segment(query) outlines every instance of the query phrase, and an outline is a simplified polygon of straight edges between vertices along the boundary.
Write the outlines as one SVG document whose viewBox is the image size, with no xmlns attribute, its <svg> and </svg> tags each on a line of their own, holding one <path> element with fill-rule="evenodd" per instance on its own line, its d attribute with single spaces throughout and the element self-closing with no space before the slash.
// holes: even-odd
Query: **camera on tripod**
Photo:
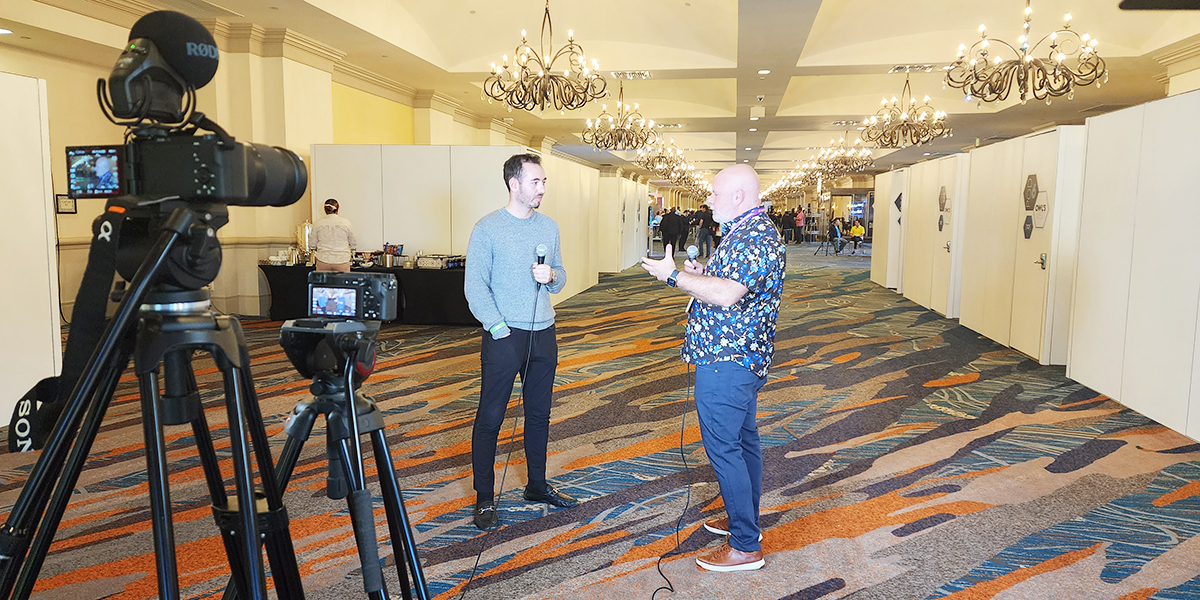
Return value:
<svg viewBox="0 0 1200 600">
<path fill-rule="evenodd" d="M 309 315 L 315 317 L 342 317 L 359 320 L 370 320 L 389 321 L 395 319 L 397 312 L 398 286 L 394 275 L 382 273 L 345 273 L 316 271 L 309 274 Z"/>
</svg>

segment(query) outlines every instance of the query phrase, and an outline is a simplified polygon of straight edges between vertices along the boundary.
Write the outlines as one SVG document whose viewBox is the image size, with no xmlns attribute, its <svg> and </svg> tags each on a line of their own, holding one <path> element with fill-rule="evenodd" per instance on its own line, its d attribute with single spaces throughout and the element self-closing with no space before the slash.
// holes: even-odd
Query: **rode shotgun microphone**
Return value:
<svg viewBox="0 0 1200 600">
<path fill-rule="evenodd" d="M 143 16 L 130 29 L 129 40 L 144 39 L 151 41 L 170 67 L 191 87 L 198 89 L 209 83 L 217 71 L 219 52 L 212 34 L 197 20 L 187 15 L 172 11 L 156 11 Z"/>
</svg>

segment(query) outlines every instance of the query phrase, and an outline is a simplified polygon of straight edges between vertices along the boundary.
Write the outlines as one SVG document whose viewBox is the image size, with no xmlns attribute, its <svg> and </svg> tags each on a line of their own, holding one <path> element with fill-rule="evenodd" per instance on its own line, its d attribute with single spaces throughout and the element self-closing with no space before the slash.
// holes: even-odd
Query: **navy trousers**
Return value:
<svg viewBox="0 0 1200 600">
<path fill-rule="evenodd" d="M 758 391 L 766 381 L 738 363 L 722 361 L 696 367 L 695 396 L 702 437 L 706 452 L 715 471 L 730 523 L 730 546 L 744 552 L 760 551 L 759 507 L 761 492 L 763 464 L 756 421 Z"/>
<path fill-rule="evenodd" d="M 495 494 L 494 469 L 498 436 L 517 376 L 522 376 L 524 419 L 524 447 L 527 463 L 528 485 L 539 492 L 545 489 L 548 434 L 553 385 L 557 363 L 557 345 L 554 325 L 536 332 L 512 328 L 511 335 L 495 341 L 489 333 L 484 332 L 481 353 L 481 393 L 472 435 L 472 455 L 474 486 L 478 500 L 491 500 Z"/>
</svg>

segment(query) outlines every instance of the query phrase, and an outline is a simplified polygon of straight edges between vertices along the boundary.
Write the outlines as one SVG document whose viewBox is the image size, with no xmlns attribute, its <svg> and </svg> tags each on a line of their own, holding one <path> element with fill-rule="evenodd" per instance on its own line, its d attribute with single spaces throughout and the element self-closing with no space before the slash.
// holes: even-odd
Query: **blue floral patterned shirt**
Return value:
<svg viewBox="0 0 1200 600">
<path fill-rule="evenodd" d="M 724 236 L 706 267 L 705 274 L 737 281 L 748 288 L 748 292 L 735 304 L 727 308 L 694 300 L 690 305 L 684 344 L 681 353 L 684 362 L 702 365 L 723 361 L 733 361 L 743 365 L 760 377 L 765 376 L 772 359 L 774 339 L 785 274 L 785 248 L 777 230 L 760 207 L 746 212 L 723 226 Z"/>
</svg>

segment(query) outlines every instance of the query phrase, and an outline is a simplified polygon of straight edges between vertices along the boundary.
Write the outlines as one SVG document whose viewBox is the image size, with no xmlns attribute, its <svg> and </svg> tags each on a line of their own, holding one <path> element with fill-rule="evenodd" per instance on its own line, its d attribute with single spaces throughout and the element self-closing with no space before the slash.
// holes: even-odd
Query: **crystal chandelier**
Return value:
<svg viewBox="0 0 1200 600">
<path fill-rule="evenodd" d="M 762 196 L 763 201 L 780 201 L 790 198 L 802 197 L 806 188 L 815 186 L 826 176 L 821 166 L 814 161 L 799 164 L 770 186 L 769 186 Z"/>
<path fill-rule="evenodd" d="M 1017 48 L 1001 40 L 989 40 L 985 25 L 980 26 L 981 39 L 968 49 L 965 44 L 960 45 L 957 60 L 945 68 L 945 84 L 964 91 L 968 101 L 976 97 L 981 102 L 1005 101 L 1013 88 L 1017 88 L 1022 104 L 1031 96 L 1050 103 L 1051 97 L 1066 95 L 1071 100 L 1075 86 L 1101 85 L 1100 76 L 1107 82 L 1105 62 L 1096 52 L 1097 40 L 1086 33 L 1081 35 L 1070 28 L 1071 15 L 1066 13 L 1063 28 L 1049 34 L 1035 44 L 1030 43 L 1030 24 L 1032 12 L 1030 0 L 1026 0 L 1024 29 Z M 1037 49 L 1049 40 L 1045 58 L 1036 57 Z M 994 43 L 997 47 L 997 54 L 993 55 L 990 50 Z M 1006 61 L 1001 53 L 1009 56 Z"/>
<path fill-rule="evenodd" d="M 921 145 L 929 142 L 938 137 L 948 137 L 953 134 L 945 125 L 946 113 L 935 109 L 929 104 L 930 96 L 924 96 L 924 104 L 917 106 L 915 97 L 910 96 L 911 92 L 909 79 L 907 75 L 900 100 L 893 96 L 890 103 L 884 98 L 881 109 L 873 116 L 866 117 L 863 122 L 866 126 L 861 135 L 867 142 L 874 143 L 881 148 L 902 148 L 912 145 Z"/>
<path fill-rule="evenodd" d="M 510 65 L 507 54 L 503 56 L 503 65 L 492 64 L 492 73 L 484 82 L 483 91 L 488 99 L 506 103 L 510 111 L 514 108 L 531 111 L 536 108 L 543 111 L 549 106 L 562 112 L 582 108 L 587 102 L 606 96 L 607 83 L 599 71 L 597 61 L 593 58 L 591 68 L 587 64 L 583 48 L 574 42 L 572 29 L 568 31 L 568 43 L 552 55 L 552 24 L 547 0 L 542 23 L 540 53 L 527 44 L 525 29 L 521 31 L 522 38 Z M 554 66 L 561 58 L 567 62 L 560 74 L 554 71 Z"/>
<path fill-rule="evenodd" d="M 873 162 L 870 149 L 862 146 L 862 139 L 857 139 L 852 147 L 847 145 L 844 137 L 836 141 L 831 139 L 830 147 L 821 149 L 815 158 L 815 162 L 820 168 L 822 177 L 828 179 L 836 178 L 861 171 L 873 166 Z"/>
<path fill-rule="evenodd" d="M 598 150 L 631 150 L 643 148 L 657 138 L 653 120 L 647 120 L 638 112 L 639 108 L 637 102 L 631 107 L 623 102 L 623 81 L 619 88 L 616 115 L 608 114 L 607 105 L 602 105 L 602 112 L 595 121 L 589 118 L 582 134 L 583 141 Z"/>
<path fill-rule="evenodd" d="M 695 172 L 695 165 L 688 162 L 684 156 L 683 151 L 677 148 L 672 140 L 668 143 L 659 137 L 649 145 L 638 150 L 638 154 L 634 161 L 636 165 L 650 171 L 656 176 L 669 181 L 692 196 L 702 200 L 711 195 L 711 184 Z"/>
</svg>

